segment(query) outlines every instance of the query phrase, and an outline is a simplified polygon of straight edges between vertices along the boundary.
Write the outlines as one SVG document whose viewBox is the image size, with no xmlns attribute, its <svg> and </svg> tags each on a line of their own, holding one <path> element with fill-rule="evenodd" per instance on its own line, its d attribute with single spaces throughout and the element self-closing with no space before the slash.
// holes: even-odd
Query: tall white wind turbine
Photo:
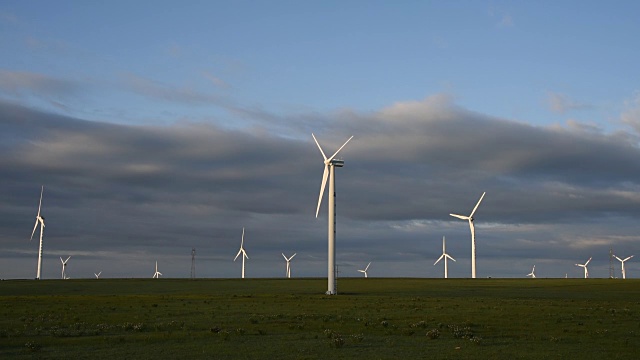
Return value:
<svg viewBox="0 0 640 360">
<path fill-rule="evenodd" d="M 163 274 L 158 271 L 158 265 L 156 260 L 155 267 L 155 274 L 154 272 L 153 278 L 155 278 L 159 279 L 159 277 L 163 275 Z"/>
<path fill-rule="evenodd" d="M 624 264 L 625 262 L 635 256 L 633 255 L 632 255 L 624 259 L 624 260 L 620 258 L 615 255 L 614 256 L 617 260 L 621 262 L 621 268 L 623 279 L 626 279 L 626 276 Z"/>
<path fill-rule="evenodd" d="M 95 272 L 94 274 L 97 280 L 98 279 L 99 279 L 100 276 L 102 271 L 100 271 L 100 272 L 96 274 Z"/>
<path fill-rule="evenodd" d="M 586 262 L 585 264 L 575 264 L 576 266 L 583 267 L 584 269 L 584 277 L 585 279 L 589 277 L 589 275 L 587 267 L 588 263 L 591 261 L 592 257 L 590 257 Z"/>
<path fill-rule="evenodd" d="M 328 289 L 326 294 L 333 295 L 337 294 L 337 289 L 335 279 L 336 275 L 335 258 L 335 226 L 336 222 L 335 217 L 335 167 L 344 167 L 344 160 L 334 159 L 335 157 L 353 137 L 352 135 L 331 157 L 327 158 L 319 143 L 313 133 L 312 136 L 320 151 L 324 159 L 324 170 L 317 207 L 316 218 L 318 217 L 319 211 L 321 204 L 327 180 L 329 177 L 328 214 Z"/>
<path fill-rule="evenodd" d="M 448 273 L 447 258 L 452 260 L 455 262 L 456 260 L 446 253 L 445 238 L 443 235 L 443 252 L 442 254 L 437 260 L 434 264 L 435 266 L 440 260 L 444 259 L 444 279 L 448 278 Z"/>
<path fill-rule="evenodd" d="M 525 276 L 529 277 L 536 278 L 535 273 L 535 265 L 534 265 L 531 273 L 530 273 Z"/>
<path fill-rule="evenodd" d="M 62 279 L 66 279 L 67 278 L 65 272 L 66 267 L 69 260 L 71 256 L 70 256 L 65 260 L 63 260 L 60 256 L 60 260 L 62 264 Z"/>
<path fill-rule="evenodd" d="M 240 254 L 244 255 L 242 257 L 242 277 L 244 280 L 245 276 L 245 258 L 249 259 L 244 248 L 243 249 L 244 235 L 245 230 L 243 226 L 243 228 L 241 241 L 241 245 L 239 251 L 234 259 L 234 263 Z"/>
<path fill-rule="evenodd" d="M 364 270 L 356 270 L 359 272 L 363 273 L 365 278 L 369 278 L 368 277 L 367 271 L 371 263 L 370 261 L 367 266 L 366 266 Z"/>
<path fill-rule="evenodd" d="M 290 265 L 290 261 L 295 257 L 297 253 L 295 253 L 289 258 L 287 258 L 282 252 L 282 255 L 284 258 L 286 262 L 286 271 L 285 276 L 288 278 L 292 277 L 291 276 Z"/>
<path fill-rule="evenodd" d="M 473 215 L 474 215 L 482 200 L 486 193 L 487 192 L 483 192 L 483 193 L 476 205 L 469 216 L 466 216 L 454 214 L 449 214 L 452 216 L 464 220 L 468 221 L 471 233 L 471 258 L 472 274 L 472 278 L 476 278 L 476 245 L 475 236 L 474 219 Z"/>
<path fill-rule="evenodd" d="M 43 231 L 45 226 L 44 217 L 41 216 L 41 209 L 43 193 L 43 185 L 41 188 L 41 194 L 39 203 L 38 212 L 36 218 L 35 223 L 30 240 L 31 241 L 39 224 L 40 224 L 40 237 L 38 257 L 37 270 L 36 278 L 38 281 L 41 277 L 42 258 L 43 248 Z"/>
</svg>

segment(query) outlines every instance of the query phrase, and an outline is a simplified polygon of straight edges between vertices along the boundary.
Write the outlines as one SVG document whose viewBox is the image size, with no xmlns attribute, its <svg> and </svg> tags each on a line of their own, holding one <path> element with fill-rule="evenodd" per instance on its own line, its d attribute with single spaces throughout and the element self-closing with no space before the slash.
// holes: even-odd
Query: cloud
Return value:
<svg viewBox="0 0 640 360">
<path fill-rule="evenodd" d="M 629 100 L 625 101 L 625 109 L 621 115 L 621 121 L 635 130 L 636 133 L 640 133 L 640 92 L 638 92 Z"/>
<path fill-rule="evenodd" d="M 5 70 L 0 69 L 0 92 L 16 97 L 31 95 L 37 95 L 49 97 L 57 97 L 63 95 L 76 94 L 79 90 L 79 84 L 72 81 L 59 79 L 36 73 Z"/>
<path fill-rule="evenodd" d="M 593 107 L 586 104 L 576 102 L 568 98 L 565 94 L 553 93 L 549 93 L 547 99 L 548 105 L 550 110 L 557 113 L 563 114 L 570 111 L 576 110 L 580 110 L 589 109 Z"/>
<path fill-rule="evenodd" d="M 219 88 L 225 89 L 229 89 L 231 87 L 228 83 L 221 79 L 215 76 L 209 72 L 205 71 L 204 73 L 203 71 L 203 76 L 215 86 Z"/>
<path fill-rule="evenodd" d="M 437 276 L 439 269 L 424 267 L 424 260 L 435 261 L 440 252 L 442 235 L 447 236 L 448 251 L 460 261 L 449 272 L 454 277 L 468 276 L 469 226 L 447 214 L 469 212 L 483 191 L 488 192 L 476 215 L 479 275 L 521 276 L 519 270 L 503 270 L 500 261 L 521 261 L 530 267 L 530 259 L 549 259 L 548 271 L 564 275 L 564 266 L 593 255 L 596 266 L 613 242 L 624 253 L 634 251 L 636 220 L 640 213 L 638 148 L 632 137 L 589 130 L 578 123 L 551 127 L 535 126 L 480 114 L 458 107 L 450 96 L 438 95 L 419 101 L 399 102 L 369 114 L 349 111 L 301 116 L 255 116 L 255 125 L 233 128 L 185 121 L 163 126 L 109 124 L 47 113 L 0 101 L 0 175 L 3 180 L 0 224 L 2 253 L 20 256 L 35 250 L 28 241 L 41 184 L 45 185 L 43 212 L 47 219 L 45 254 L 73 254 L 76 268 L 91 276 L 97 267 L 118 266 L 105 276 L 145 276 L 157 259 L 170 276 L 188 276 L 192 246 L 204 260 L 198 273 L 203 276 L 230 277 L 240 274 L 231 261 L 237 250 L 242 227 L 247 229 L 245 244 L 251 258 L 247 268 L 249 276 L 281 276 L 280 252 L 298 252 L 296 259 L 306 264 L 295 272 L 301 276 L 322 276 L 326 269 L 326 199 L 318 220 L 314 217 L 323 167 L 322 158 L 310 135 L 313 130 L 325 152 L 332 153 L 351 135 L 356 136 L 340 153 L 346 166 L 336 170 L 338 221 L 338 261 L 346 271 L 369 261 L 385 264 L 385 276 Z M 32 266 L 17 265 L 12 276 L 29 277 Z M 153 96 L 165 96 L 164 87 L 151 84 Z M 117 259 L 117 254 L 136 254 L 136 261 Z M 280 130 L 287 121 L 290 125 L 285 135 Z"/>
</svg>

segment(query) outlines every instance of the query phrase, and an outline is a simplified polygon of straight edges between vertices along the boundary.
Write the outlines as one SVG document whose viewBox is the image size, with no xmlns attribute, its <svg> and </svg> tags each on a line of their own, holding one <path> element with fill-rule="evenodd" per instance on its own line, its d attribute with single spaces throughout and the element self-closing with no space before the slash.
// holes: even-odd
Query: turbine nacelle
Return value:
<svg viewBox="0 0 640 360">
<path fill-rule="evenodd" d="M 317 219 L 319 212 L 324 192 L 329 175 L 329 167 L 344 167 L 344 160 L 334 159 L 335 157 L 353 137 L 352 135 L 331 157 L 327 158 L 319 143 L 316 138 L 313 133 L 312 136 L 319 149 L 324 160 L 324 166 L 325 164 L 321 185 L 316 214 Z"/>
</svg>

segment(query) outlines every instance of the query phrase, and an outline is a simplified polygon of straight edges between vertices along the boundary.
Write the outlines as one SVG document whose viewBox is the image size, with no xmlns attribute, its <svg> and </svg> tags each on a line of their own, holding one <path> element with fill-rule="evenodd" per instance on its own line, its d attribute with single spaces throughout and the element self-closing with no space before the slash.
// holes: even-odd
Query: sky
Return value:
<svg viewBox="0 0 640 360">
<path fill-rule="evenodd" d="M 458 261 L 449 263 L 449 278 L 471 277 L 471 238 L 468 224 L 448 214 L 469 214 L 482 194 L 487 192 L 475 215 L 478 277 L 521 278 L 535 266 L 537 278 L 584 277 L 579 264 L 590 258 L 590 277 L 609 278 L 609 249 L 622 258 L 640 253 L 640 86 L 638 37 L 640 5 L 637 1 L 402 1 L 108 1 L 0 1 L 0 279 L 34 279 L 37 267 L 38 233 L 30 240 L 43 185 L 42 214 L 45 218 L 42 279 L 61 278 L 60 257 L 72 256 L 65 271 L 70 278 L 93 278 L 95 272 L 109 278 L 152 278 L 156 261 L 165 278 L 189 278 L 195 248 L 197 278 L 240 278 L 241 262 L 234 260 L 245 228 L 246 277 L 284 277 L 287 257 L 297 253 L 291 264 L 291 277 L 327 277 L 327 194 L 317 219 L 315 215 L 324 164 L 311 133 L 330 155 L 354 135 L 339 154 L 346 166 L 336 169 L 337 218 L 336 257 L 340 277 L 355 277 L 370 262 L 369 277 L 443 277 L 443 264 L 433 265 L 442 252 L 442 238 L 446 236 L 447 252 Z M 640 257 L 625 263 L 628 278 L 640 278 Z M 621 277 L 619 261 L 614 262 L 616 277 Z"/>
</svg>

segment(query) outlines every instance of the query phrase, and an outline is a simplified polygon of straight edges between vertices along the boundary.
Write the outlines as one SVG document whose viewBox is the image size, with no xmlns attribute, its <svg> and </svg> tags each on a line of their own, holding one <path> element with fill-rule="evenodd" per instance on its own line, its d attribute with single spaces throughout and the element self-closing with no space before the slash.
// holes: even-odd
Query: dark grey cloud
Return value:
<svg viewBox="0 0 640 360">
<path fill-rule="evenodd" d="M 478 235 L 478 271 L 481 276 L 525 276 L 536 261 L 538 276 L 580 275 L 572 266 L 593 255 L 591 274 L 598 277 L 608 276 L 608 247 L 627 257 L 638 250 L 635 220 L 640 214 L 638 149 L 634 134 L 597 132 L 580 126 L 540 127 L 482 115 L 458 107 L 447 96 L 435 96 L 422 101 L 399 103 L 373 113 L 340 112 L 279 117 L 256 110 L 252 125 L 234 129 L 209 123 L 178 122 L 165 126 L 108 124 L 42 112 L 0 101 L 0 173 L 2 180 L 0 211 L 0 256 L 6 265 L 2 277 L 32 277 L 35 270 L 37 242 L 28 240 L 36 212 L 40 185 L 45 184 L 43 211 L 48 223 L 45 232 L 45 277 L 58 277 L 58 256 L 73 255 L 68 268 L 71 277 L 88 277 L 102 269 L 105 277 L 151 277 L 156 258 L 167 277 L 189 276 L 191 247 L 198 249 L 198 275 L 210 277 L 238 277 L 240 264 L 231 262 L 238 248 L 242 227 L 246 227 L 247 276 L 282 276 L 285 264 L 280 253 L 299 253 L 292 263 L 294 276 L 326 276 L 326 197 L 318 220 L 314 216 L 323 166 L 322 158 L 309 133 L 313 130 L 326 153 L 331 154 L 351 135 L 356 136 L 340 154 L 347 164 L 337 171 L 338 221 L 338 260 L 343 276 L 358 276 L 357 270 L 372 261 L 371 276 L 441 276 L 441 267 L 431 265 L 439 257 L 442 235 L 447 236 L 448 252 L 459 261 L 450 266 L 450 276 L 469 276 L 469 226 L 447 214 L 470 212 L 483 191 L 488 192 L 476 216 Z M 630 277 L 638 266 L 628 263 Z"/>
</svg>

